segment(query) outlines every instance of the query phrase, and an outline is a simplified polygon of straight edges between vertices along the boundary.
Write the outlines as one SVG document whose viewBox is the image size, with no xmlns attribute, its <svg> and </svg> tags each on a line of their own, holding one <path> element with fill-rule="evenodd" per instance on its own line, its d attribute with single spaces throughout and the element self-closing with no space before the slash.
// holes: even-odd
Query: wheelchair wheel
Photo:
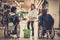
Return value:
<svg viewBox="0 0 60 40">
<path fill-rule="evenodd" d="M 2 16 L 0 16 L 0 22 L 2 20 Z"/>
<path fill-rule="evenodd" d="M 42 30 L 38 29 L 38 37 L 39 39 L 43 39 L 42 32 Z"/>
<path fill-rule="evenodd" d="M 7 38 L 8 36 L 8 28 L 5 24 L 4 33 L 4 37 Z"/>
<path fill-rule="evenodd" d="M 52 30 L 48 30 L 47 33 L 47 40 L 48 38 L 50 39 L 54 39 L 55 35 L 55 31 L 53 27 Z M 51 31 L 51 34 L 48 35 L 48 32 Z M 49 37 L 50 37 L 51 38 L 49 38 Z"/>
<path fill-rule="evenodd" d="M 50 36 L 51 39 L 54 39 L 55 35 L 55 31 L 53 27 L 52 29 L 52 32 Z"/>
<path fill-rule="evenodd" d="M 0 16 L 0 27 L 2 23 L 1 24 L 2 18 L 2 16 Z"/>
<path fill-rule="evenodd" d="M 51 39 L 54 39 L 55 35 L 55 31 L 53 27 L 51 33 L 52 34 L 48 35 L 48 31 L 45 33 L 47 34 L 46 38 L 42 35 L 42 30 L 38 30 L 38 35 L 39 39 L 43 39 L 41 40 L 45 39 L 48 39 L 50 35 L 50 40 Z M 50 31 L 50 30 L 49 29 L 49 31 Z"/>
<path fill-rule="evenodd" d="M 43 35 L 42 34 L 42 30 L 39 30 L 38 34 L 38 38 L 42 40 L 44 40 L 45 39 Z M 47 34 L 47 36 L 48 36 L 48 35 Z"/>
<path fill-rule="evenodd" d="M 20 38 L 20 25 L 18 23 L 17 28 L 17 38 Z"/>
</svg>

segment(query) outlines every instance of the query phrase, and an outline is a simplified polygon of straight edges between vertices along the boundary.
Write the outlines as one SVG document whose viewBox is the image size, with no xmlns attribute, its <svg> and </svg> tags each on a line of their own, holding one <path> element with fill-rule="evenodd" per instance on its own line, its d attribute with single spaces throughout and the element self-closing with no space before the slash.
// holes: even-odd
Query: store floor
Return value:
<svg viewBox="0 0 60 40">
<path fill-rule="evenodd" d="M 37 22 L 34 23 L 35 26 L 34 26 L 34 32 L 35 34 L 34 34 L 34 37 L 33 37 L 30 35 L 30 38 L 24 38 L 24 32 L 23 29 L 28 28 L 26 27 L 26 22 L 25 21 L 23 21 L 20 23 L 20 38 L 16 38 L 16 37 L 4 38 L 4 27 L 0 27 L 0 40 L 41 40 L 41 39 L 38 39 L 38 34 L 37 33 L 38 33 L 38 27 L 37 27 Z M 58 32 L 58 30 L 55 30 L 55 37 L 54 37 L 54 40 L 60 40 L 60 37 L 56 34 Z M 44 39 L 44 40 L 49 40 L 49 39 Z M 50 40 L 52 40 L 50 39 Z"/>
</svg>

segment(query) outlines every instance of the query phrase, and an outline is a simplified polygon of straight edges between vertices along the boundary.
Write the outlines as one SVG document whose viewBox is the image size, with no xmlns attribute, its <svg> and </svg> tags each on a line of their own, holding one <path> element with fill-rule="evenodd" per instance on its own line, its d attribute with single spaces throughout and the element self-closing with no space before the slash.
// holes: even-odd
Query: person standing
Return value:
<svg viewBox="0 0 60 40">
<path fill-rule="evenodd" d="M 33 3 L 32 5 L 31 3 L 31 9 L 28 13 L 28 17 L 29 19 L 27 23 L 27 28 L 30 29 L 30 25 L 31 23 L 32 31 L 32 36 L 34 36 L 34 21 L 38 19 L 38 15 L 37 17 L 38 13 L 38 11 Z"/>
</svg>

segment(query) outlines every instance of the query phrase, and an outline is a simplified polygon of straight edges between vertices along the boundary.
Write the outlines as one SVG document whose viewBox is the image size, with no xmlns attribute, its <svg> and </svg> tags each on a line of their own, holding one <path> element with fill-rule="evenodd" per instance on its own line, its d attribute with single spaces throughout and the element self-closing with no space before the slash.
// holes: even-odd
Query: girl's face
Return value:
<svg viewBox="0 0 60 40">
<path fill-rule="evenodd" d="M 34 6 L 31 6 L 32 9 L 35 9 Z"/>
<path fill-rule="evenodd" d="M 31 10 L 34 10 L 35 9 L 35 5 L 32 4 L 31 6 Z"/>
</svg>

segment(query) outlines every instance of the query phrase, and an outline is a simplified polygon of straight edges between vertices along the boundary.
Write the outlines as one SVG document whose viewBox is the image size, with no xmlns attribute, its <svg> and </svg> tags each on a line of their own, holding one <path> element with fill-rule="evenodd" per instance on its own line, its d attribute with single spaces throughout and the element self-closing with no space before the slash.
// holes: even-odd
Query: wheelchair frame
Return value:
<svg viewBox="0 0 60 40">
<path fill-rule="evenodd" d="M 4 34 L 5 39 L 6 37 L 10 37 L 11 31 L 10 29 L 9 31 L 9 24 L 8 26 L 9 22 L 8 24 L 6 23 L 5 22 Z M 17 24 L 15 26 L 17 25 L 17 34 L 16 35 L 18 39 L 20 36 L 20 26 L 21 25 Z M 10 20 L 9 21 L 11 24 Z M 13 25 L 13 26 L 14 26 L 15 25 Z M 11 26 L 10 25 L 10 27 L 11 27 Z"/>
<path fill-rule="evenodd" d="M 46 30 L 47 37 L 46 37 L 47 39 L 54 39 L 55 36 L 55 31 L 53 27 L 52 30 Z M 42 30 L 38 29 L 38 37 L 39 37 L 39 39 L 42 39 L 43 40 L 44 39 L 44 37 L 40 31 Z M 48 35 L 48 33 L 49 31 L 52 31 L 52 33 Z M 49 38 L 50 35 L 50 38 Z M 43 29 L 42 29 L 43 30 Z"/>
</svg>

